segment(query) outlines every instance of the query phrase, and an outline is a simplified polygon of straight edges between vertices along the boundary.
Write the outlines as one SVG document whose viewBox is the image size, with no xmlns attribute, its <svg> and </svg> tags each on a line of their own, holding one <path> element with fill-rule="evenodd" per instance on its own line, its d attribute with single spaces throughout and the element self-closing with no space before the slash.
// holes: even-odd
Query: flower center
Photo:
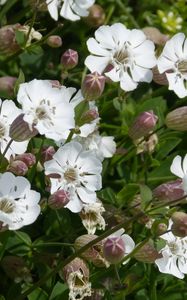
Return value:
<svg viewBox="0 0 187 300">
<path fill-rule="evenodd" d="M 41 120 L 46 119 L 49 117 L 48 114 L 48 113 L 45 108 L 46 107 L 40 106 L 36 109 L 36 114 L 37 118 Z"/>
<path fill-rule="evenodd" d="M 179 70 L 181 74 L 187 74 L 187 60 L 182 60 L 184 61 L 180 61 L 178 64 L 178 70 Z"/>
<path fill-rule="evenodd" d="M 6 132 L 6 130 L 5 126 L 1 123 L 0 124 L 0 139 L 3 138 Z"/>
<path fill-rule="evenodd" d="M 180 248 L 176 242 L 171 242 L 169 243 L 168 244 L 168 245 L 170 249 L 170 251 L 173 253 L 171 254 L 177 255 L 180 249 Z"/>
<path fill-rule="evenodd" d="M 14 210 L 15 206 L 12 202 L 12 201 L 6 198 L 2 198 L 1 200 L 0 198 L 0 211 L 1 211 L 8 214 L 12 213 Z"/>
<path fill-rule="evenodd" d="M 77 177 L 77 173 L 75 169 L 74 168 L 70 168 L 66 170 L 64 174 L 64 177 L 68 183 L 70 183 L 76 181 Z"/>
<path fill-rule="evenodd" d="M 114 59 L 116 63 L 121 64 L 128 64 L 130 61 L 130 54 L 128 50 L 128 47 L 125 45 L 123 48 L 117 51 L 116 52 L 114 55 Z"/>
</svg>

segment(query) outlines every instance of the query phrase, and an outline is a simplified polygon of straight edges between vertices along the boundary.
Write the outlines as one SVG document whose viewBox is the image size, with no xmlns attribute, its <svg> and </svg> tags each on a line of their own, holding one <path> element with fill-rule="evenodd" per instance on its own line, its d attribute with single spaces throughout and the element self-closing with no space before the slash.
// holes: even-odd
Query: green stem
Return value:
<svg viewBox="0 0 187 300">
<path fill-rule="evenodd" d="M 31 31 L 34 26 L 34 25 L 36 18 L 37 12 L 36 8 L 35 8 L 33 16 L 31 20 L 31 24 L 30 24 L 28 32 L 25 39 L 24 48 L 23 46 L 24 50 L 27 46 L 27 42 L 28 42 Z"/>
<path fill-rule="evenodd" d="M 115 7 L 113 4 L 112 7 L 111 5 L 109 11 L 107 15 L 104 23 L 105 25 L 108 24 L 111 17 L 114 11 Z"/>
<path fill-rule="evenodd" d="M 114 271 L 116 275 L 116 277 L 121 287 L 122 287 L 122 283 L 119 275 L 118 268 L 116 264 L 114 264 Z"/>
<path fill-rule="evenodd" d="M 130 14 L 126 8 L 126 5 L 123 4 L 121 0 L 116 0 L 117 5 L 120 7 L 121 11 L 125 12 L 124 13 L 129 19 L 136 28 L 140 28 L 139 24 L 137 23 L 134 17 Z"/>
<path fill-rule="evenodd" d="M 35 248 L 50 247 L 57 247 L 66 246 L 70 246 L 70 247 L 74 246 L 74 244 L 68 243 L 54 242 L 47 242 L 45 243 L 46 242 L 39 244 L 34 245 L 36 244 L 33 244 L 34 249 Z"/>
<path fill-rule="evenodd" d="M 0 159 L 0 166 L 2 162 L 2 161 L 5 156 L 5 155 L 7 152 L 9 148 L 13 141 L 13 139 L 11 139 L 8 143 L 4 151 L 3 151 L 2 155 Z"/>
<path fill-rule="evenodd" d="M 40 146 L 40 147 L 36 156 L 36 162 L 34 166 L 32 167 L 31 172 L 29 178 L 30 183 L 32 184 L 33 181 L 35 177 L 37 166 L 38 163 L 40 158 L 41 152 L 42 146 L 43 148 L 44 142 L 46 140 L 42 139 Z"/>
</svg>

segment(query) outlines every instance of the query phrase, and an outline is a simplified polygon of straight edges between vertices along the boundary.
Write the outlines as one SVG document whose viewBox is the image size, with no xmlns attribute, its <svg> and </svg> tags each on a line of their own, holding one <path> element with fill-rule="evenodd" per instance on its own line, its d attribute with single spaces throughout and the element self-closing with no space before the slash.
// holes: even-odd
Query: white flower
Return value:
<svg viewBox="0 0 187 300">
<path fill-rule="evenodd" d="M 51 16 L 54 20 L 58 20 L 58 9 L 61 8 L 60 11 L 60 16 L 64 17 L 64 18 L 69 20 L 74 21 L 80 20 L 80 17 L 85 17 L 89 15 L 88 9 L 94 4 L 95 0 L 63 0 L 65 1 L 59 0 L 46 0 L 47 6 L 48 4 L 48 9 Z"/>
<path fill-rule="evenodd" d="M 43 134 L 47 137 L 57 141 L 63 138 L 66 138 L 67 131 L 75 126 L 74 115 L 74 110 L 72 106 L 69 102 L 76 89 L 72 88 L 67 88 L 64 86 L 58 87 L 54 87 L 50 81 L 46 80 L 38 80 L 34 79 L 28 83 L 21 84 L 19 89 L 17 98 L 18 102 L 22 105 L 24 115 L 24 119 L 32 128 L 32 124 L 38 130 L 40 134 Z"/>
<path fill-rule="evenodd" d="M 6 0 L 0 0 L 0 5 L 2 5 L 6 3 L 8 1 Z"/>
<path fill-rule="evenodd" d="M 40 212 L 40 207 L 38 203 L 40 199 L 40 194 L 37 192 L 30 189 L 31 187 L 29 182 L 26 178 L 18 176 L 18 178 L 11 173 L 7 172 L 0 175 L 0 221 L 3 226 L 7 226 L 9 230 L 16 230 L 26 225 L 33 223 L 37 218 Z"/>
<path fill-rule="evenodd" d="M 162 254 L 162 258 L 156 259 L 155 262 L 158 267 L 160 272 L 168 274 L 170 274 L 181 279 L 184 278 L 184 274 L 187 274 L 187 238 L 181 238 L 176 236 L 171 232 L 169 232 L 159 236 L 166 241 L 166 245 L 158 252 Z M 170 219 L 169 228 L 171 228 L 172 222 Z"/>
<path fill-rule="evenodd" d="M 181 156 L 177 155 L 173 160 L 172 164 L 170 168 L 170 171 L 177 176 L 182 179 L 182 187 L 186 194 L 187 192 L 187 154 L 186 154 L 183 160 L 183 164 Z"/>
<path fill-rule="evenodd" d="M 135 29 L 131 30 L 127 29 L 122 23 L 117 23 L 111 26 L 105 25 L 96 30 L 95 34 L 95 38 L 90 38 L 87 42 L 88 49 L 93 55 L 88 56 L 85 61 L 86 65 L 91 72 L 96 71 L 100 73 L 104 72 L 108 65 L 112 65 L 114 67 L 109 72 L 105 72 L 105 75 L 115 82 L 120 82 L 120 85 L 123 90 L 128 91 L 134 90 L 137 86 L 138 82 L 151 82 L 152 78 L 152 72 L 150 68 L 154 67 L 156 63 L 156 59 L 154 53 L 154 45 L 152 41 L 147 40 L 145 34 L 140 30 Z"/>
<path fill-rule="evenodd" d="M 3 152 L 7 146 L 11 139 L 9 135 L 9 132 L 10 126 L 16 117 L 22 113 L 21 109 L 17 108 L 13 101 L 11 100 L 6 100 L 2 102 L 1 98 L 0 100 L 0 152 L 3 153 Z M 26 151 L 27 147 L 29 141 L 19 142 L 17 142 L 13 141 L 10 145 L 5 155 L 5 156 L 9 161 L 10 155 L 14 156 L 16 154 L 22 154 Z"/>
<path fill-rule="evenodd" d="M 186 96 L 187 96 L 187 45 L 187 41 L 184 34 L 182 33 L 178 33 L 173 36 L 169 41 L 167 41 L 163 50 L 163 51 L 158 59 L 158 69 L 160 73 L 166 72 L 166 74 L 169 84 L 169 90 L 173 90 L 177 95 L 178 97 L 182 98 Z"/>
<path fill-rule="evenodd" d="M 70 142 L 59 148 L 57 152 L 54 154 L 53 159 L 49 161 L 44 164 L 45 170 L 46 175 L 55 174 L 60 175 L 60 178 L 51 178 L 51 193 L 53 193 L 60 189 L 67 190 L 70 194 L 70 199 L 69 203 L 65 206 L 73 212 L 80 212 L 82 208 L 84 203 L 92 203 L 96 202 L 96 191 L 101 189 L 101 176 L 102 166 L 101 162 L 97 159 L 91 151 L 84 151 L 82 145 L 77 142 Z"/>
<path fill-rule="evenodd" d="M 80 214 L 82 221 L 83 225 L 87 230 L 88 234 L 94 234 L 97 228 L 99 230 L 104 230 L 106 225 L 105 221 L 102 215 L 103 212 L 105 212 L 105 210 L 102 203 L 100 201 L 96 201 L 98 202 L 84 204 Z"/>
</svg>

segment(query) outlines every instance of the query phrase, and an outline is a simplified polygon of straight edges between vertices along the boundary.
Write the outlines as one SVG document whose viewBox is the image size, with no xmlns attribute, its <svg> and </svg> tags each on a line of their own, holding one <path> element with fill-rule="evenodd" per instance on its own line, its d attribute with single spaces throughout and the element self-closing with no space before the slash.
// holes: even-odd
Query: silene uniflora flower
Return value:
<svg viewBox="0 0 187 300">
<path fill-rule="evenodd" d="M 104 206 L 103 206 L 102 202 L 98 201 L 97 202 L 84 204 L 80 214 L 82 221 L 83 225 L 86 229 L 89 235 L 90 234 L 94 234 L 97 229 L 100 230 L 104 230 L 106 225 L 105 221 L 102 215 L 105 210 Z"/>
<path fill-rule="evenodd" d="M 17 108 L 13 101 L 11 100 L 6 100 L 2 102 L 1 98 L 0 100 L 0 152 L 3 153 L 3 152 L 7 146 L 11 139 L 9 135 L 9 130 L 12 123 L 17 116 L 21 114 L 21 109 Z M 10 145 L 5 155 L 5 156 L 9 161 L 10 155 L 15 156 L 15 154 L 21 154 L 25 152 L 27 148 L 28 142 L 28 141 L 19 142 L 13 141 Z"/>
<path fill-rule="evenodd" d="M 58 20 L 58 11 L 60 8 L 60 16 L 61 16 L 66 19 L 73 21 L 81 20 L 80 19 L 80 17 L 87 17 L 89 13 L 88 10 L 93 4 L 94 4 L 95 0 L 46 0 L 49 12 L 51 16 L 54 20 Z"/>
<path fill-rule="evenodd" d="M 58 190 L 63 189 L 69 192 L 69 202 L 65 207 L 76 213 L 81 211 L 84 203 L 92 203 L 96 202 L 96 191 L 101 189 L 101 177 L 102 165 L 99 159 L 97 159 L 92 151 L 85 151 L 80 143 L 72 141 L 59 148 L 57 152 L 53 155 L 53 159 L 44 163 L 45 170 L 45 174 L 50 176 L 50 174 L 58 174 L 57 178 L 50 178 L 51 182 L 51 192 L 52 194 Z"/>
<path fill-rule="evenodd" d="M 86 58 L 85 63 L 89 70 L 92 72 L 96 71 L 100 73 L 106 72 L 105 75 L 115 82 L 119 82 L 122 89 L 126 91 L 130 91 L 136 89 L 138 82 L 151 82 L 152 78 L 152 72 L 150 69 L 156 65 L 156 59 L 154 53 L 154 46 L 153 42 L 147 39 L 143 31 L 135 29 L 131 30 L 127 29 L 122 23 L 117 23 L 111 26 L 105 25 L 96 30 L 95 34 L 95 38 L 90 38 L 87 42 L 88 49 L 93 54 Z M 113 68 L 108 72 L 104 71 L 109 65 Z"/>
<path fill-rule="evenodd" d="M 173 90 L 177 95 L 180 98 L 187 96 L 187 41 L 185 35 L 182 33 L 178 33 L 173 36 L 169 41 L 167 41 L 163 50 L 163 51 L 158 59 L 158 69 L 160 73 L 161 73 L 165 72 L 169 83 L 169 90 Z"/>
<path fill-rule="evenodd" d="M 17 98 L 18 102 L 22 105 L 22 109 L 24 114 L 24 121 L 28 123 L 30 127 L 34 126 L 40 134 L 44 134 L 48 138 L 50 138 L 57 141 L 65 137 L 66 138 L 67 131 L 75 127 L 74 114 L 74 108 L 69 102 L 76 90 L 77 89 L 71 88 L 67 88 L 64 86 L 55 87 L 50 81 L 46 80 L 37 80 L 35 79 L 29 82 L 21 84 L 19 89 Z"/>
<path fill-rule="evenodd" d="M 40 194 L 32 189 L 31 191 L 31 186 L 29 182 L 26 178 L 20 176 L 16 177 L 11 173 L 7 172 L 0 175 L 0 221 L 3 227 L 8 227 L 9 230 L 16 230 L 26 225 L 32 224 L 37 218 L 40 213 L 40 207 L 38 203 L 40 199 Z"/>
<path fill-rule="evenodd" d="M 183 160 L 183 163 L 181 156 L 177 155 L 174 159 L 171 165 L 170 170 L 171 172 L 177 176 L 182 179 L 182 183 L 181 186 L 185 193 L 187 193 L 187 154 L 186 154 Z"/>
<path fill-rule="evenodd" d="M 172 232 L 168 232 L 160 236 L 161 238 L 165 240 L 166 244 L 166 245 L 158 252 L 162 254 L 162 258 L 159 258 L 155 260 L 155 262 L 158 267 L 160 272 L 168 274 L 170 274 L 181 279 L 184 278 L 184 274 L 187 274 L 187 238 L 182 238 L 175 236 Z M 170 219 L 169 228 L 170 229 L 172 225 L 172 221 Z"/>
</svg>

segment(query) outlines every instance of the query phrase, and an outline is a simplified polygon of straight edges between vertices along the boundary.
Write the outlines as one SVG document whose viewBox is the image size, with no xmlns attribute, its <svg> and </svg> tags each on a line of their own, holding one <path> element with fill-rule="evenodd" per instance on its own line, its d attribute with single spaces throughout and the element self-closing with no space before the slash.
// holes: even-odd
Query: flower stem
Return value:
<svg viewBox="0 0 187 300">
<path fill-rule="evenodd" d="M 5 156 L 5 155 L 7 152 L 9 148 L 13 141 L 13 139 L 11 139 L 8 143 L 4 150 L 0 159 L 0 166 L 2 162 L 2 161 Z"/>
</svg>

